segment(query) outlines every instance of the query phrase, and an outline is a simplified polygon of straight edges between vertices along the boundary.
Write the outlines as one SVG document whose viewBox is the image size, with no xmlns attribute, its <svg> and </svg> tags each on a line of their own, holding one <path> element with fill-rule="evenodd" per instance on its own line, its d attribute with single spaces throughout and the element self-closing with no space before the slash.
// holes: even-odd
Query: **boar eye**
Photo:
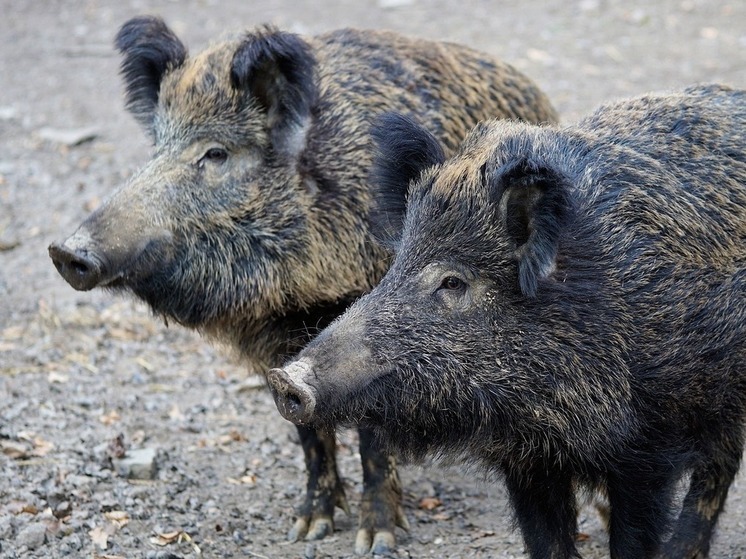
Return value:
<svg viewBox="0 0 746 559">
<path fill-rule="evenodd" d="M 440 288 L 443 289 L 452 291 L 464 289 L 466 285 L 465 282 L 461 279 L 455 276 L 447 276 L 442 280 Z"/>
<path fill-rule="evenodd" d="M 198 164 L 201 168 L 206 161 L 216 164 L 222 163 L 226 161 L 228 157 L 228 152 L 224 148 L 215 147 L 208 149 L 199 161 Z"/>
</svg>

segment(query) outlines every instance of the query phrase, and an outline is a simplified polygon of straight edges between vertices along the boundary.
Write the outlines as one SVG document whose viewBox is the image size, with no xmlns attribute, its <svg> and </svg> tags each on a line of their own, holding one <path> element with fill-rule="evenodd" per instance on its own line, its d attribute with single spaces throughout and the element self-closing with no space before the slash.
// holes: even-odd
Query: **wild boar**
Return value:
<svg viewBox="0 0 746 559">
<path fill-rule="evenodd" d="M 609 536 L 613 559 L 702 558 L 708 554 L 710 538 L 743 454 L 746 407 L 746 92 L 712 84 L 663 95 L 652 94 L 603 106 L 578 124 L 562 128 L 493 121 L 476 126 L 453 157 L 447 160 L 436 138 L 405 116 L 385 115 L 374 130 L 379 151 L 372 171 L 379 191 L 374 221 L 381 241 L 395 250 L 393 263 L 381 283 L 320 334 L 289 365 L 269 371 L 268 379 L 282 415 L 303 426 L 350 422 L 371 428 L 392 448 L 414 458 L 430 453 L 470 459 L 503 476 L 530 558 L 576 558 L 576 487 L 603 491 L 610 503 Z M 690 480 L 680 515 L 673 514 L 677 484 Z"/>
<path fill-rule="evenodd" d="M 384 111 L 400 110 L 416 118 L 452 150 L 478 120 L 495 117 L 550 123 L 557 116 L 546 97 L 531 81 L 507 64 L 459 45 L 405 38 L 390 32 L 345 29 L 306 39 L 268 26 L 216 43 L 192 58 L 176 35 L 157 17 L 138 17 L 124 24 L 115 42 L 122 54 L 127 106 L 154 142 L 154 158 L 85 221 L 69 239 L 50 245 L 49 253 L 60 273 L 77 290 L 103 287 L 142 298 L 158 314 L 236 347 L 252 369 L 260 373 L 281 363 L 380 279 L 390 263 L 390 253 L 372 241 L 367 218 L 370 196 L 367 179 L 372 156 L 368 131 L 372 117 Z M 406 526 L 394 460 L 373 447 L 371 434 L 361 431 L 360 443 L 365 481 L 356 551 L 385 551 L 393 546 L 395 525 Z M 347 507 L 343 486 L 336 468 L 334 433 L 301 427 L 299 431 L 309 473 L 307 492 L 289 537 L 317 539 L 332 532 L 334 506 Z"/>
</svg>

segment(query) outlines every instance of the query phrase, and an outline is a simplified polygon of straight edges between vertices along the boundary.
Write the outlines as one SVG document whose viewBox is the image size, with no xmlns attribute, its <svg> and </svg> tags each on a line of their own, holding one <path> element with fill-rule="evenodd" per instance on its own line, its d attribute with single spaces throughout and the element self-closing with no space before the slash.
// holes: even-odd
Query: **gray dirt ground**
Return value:
<svg viewBox="0 0 746 559">
<path fill-rule="evenodd" d="M 147 140 L 123 109 L 113 36 L 125 19 L 144 12 L 162 14 L 193 50 L 225 31 L 270 22 L 306 34 L 344 26 L 388 28 L 415 35 L 461 42 L 498 55 L 538 80 L 568 122 L 605 100 L 702 81 L 721 81 L 746 88 L 746 3 L 741 0 L 524 0 L 486 1 L 362 0 L 188 1 L 105 0 L 0 1 L 0 258 L 0 557 L 170 558 L 221 557 L 348 557 L 352 553 L 360 488 L 360 472 L 354 435 L 340 435 L 340 467 L 347 481 L 353 516 L 338 513 L 334 536 L 317 544 L 284 542 L 304 481 L 303 458 L 292 427 L 278 416 L 269 393 L 222 349 L 212 347 L 191 332 L 153 320 L 144 307 L 102 292 L 76 293 L 63 282 L 47 257 L 47 244 L 70 233 L 75 225 L 148 157 Z M 461 466 L 421 465 L 401 469 L 411 532 L 398 534 L 398 557 L 524 558 L 520 536 L 512 531 L 503 486 Z M 746 478 L 742 475 L 733 487 L 711 555 L 717 558 L 746 557 Z M 157 471 L 152 481 L 129 481 L 114 471 L 108 459 L 115 438 L 122 433 L 126 447 L 156 450 Z M 607 558 L 605 534 L 592 507 L 581 516 L 582 556 L 593 559 Z M 95 139 L 78 144 L 64 134 L 91 128 Z"/>
</svg>

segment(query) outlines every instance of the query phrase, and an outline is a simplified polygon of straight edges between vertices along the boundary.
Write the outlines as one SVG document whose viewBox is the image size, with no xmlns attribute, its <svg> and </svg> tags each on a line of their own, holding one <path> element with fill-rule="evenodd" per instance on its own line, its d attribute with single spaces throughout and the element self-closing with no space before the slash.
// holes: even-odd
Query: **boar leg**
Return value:
<svg viewBox="0 0 746 559">
<path fill-rule="evenodd" d="M 298 511 L 298 517 L 288 536 L 288 540 L 295 541 L 305 538 L 311 540 L 321 539 L 333 533 L 333 516 L 336 505 L 349 514 L 349 509 L 341 479 L 338 474 L 336 463 L 336 443 L 334 431 L 318 431 L 307 427 L 297 426 L 305 457 L 308 479 L 306 496 Z"/>
<path fill-rule="evenodd" d="M 670 513 L 677 476 L 673 470 L 655 471 L 638 465 L 636 472 L 626 472 L 609 476 L 607 487 L 610 507 L 609 532 L 609 545 L 612 559 L 652 559 L 659 552 L 663 535 L 669 525 Z M 645 464 L 645 457 L 640 457 L 640 464 Z"/>
<path fill-rule="evenodd" d="M 571 476 L 560 472 L 549 472 L 549 468 L 537 467 L 527 472 L 527 468 L 517 472 L 510 471 L 506 476 L 506 483 L 517 522 L 521 530 L 529 557 L 533 559 L 570 559 L 579 557 L 574 541 L 577 530 L 577 508 Z"/>
<path fill-rule="evenodd" d="M 711 536 L 719 515 L 722 512 L 729 488 L 739 468 L 742 452 L 741 438 L 737 440 L 726 440 L 716 449 L 710 461 L 704 461 L 697 466 L 692 473 L 689 490 L 685 498 L 681 512 L 675 526 L 674 534 L 664 547 L 663 556 L 668 559 L 702 559 L 708 556 Z"/>
<path fill-rule="evenodd" d="M 381 451 L 377 444 L 371 431 L 360 427 L 360 452 L 362 463 L 364 489 L 361 503 L 360 522 L 355 547 L 356 554 L 363 555 L 371 551 L 375 554 L 389 554 L 395 545 L 395 526 L 408 530 L 409 526 L 401 506 L 402 490 L 397 471 L 395 458 Z"/>
</svg>

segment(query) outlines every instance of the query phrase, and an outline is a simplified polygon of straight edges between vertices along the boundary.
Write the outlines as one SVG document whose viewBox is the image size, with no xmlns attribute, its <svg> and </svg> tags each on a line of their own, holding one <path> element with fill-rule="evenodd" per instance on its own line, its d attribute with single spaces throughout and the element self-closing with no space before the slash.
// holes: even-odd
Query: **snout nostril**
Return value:
<svg viewBox="0 0 746 559">
<path fill-rule="evenodd" d="M 70 268 L 75 272 L 80 275 L 88 274 L 90 271 L 90 266 L 84 262 L 77 260 L 71 260 L 69 263 Z"/>
<path fill-rule="evenodd" d="M 313 411 L 315 407 L 315 398 L 308 388 L 304 386 L 302 382 L 298 383 L 291 379 L 287 373 L 282 369 L 271 369 L 268 373 L 268 383 L 278 409 L 285 418 L 297 424 L 304 424 L 309 422 L 313 415 Z"/>
<path fill-rule="evenodd" d="M 302 403 L 301 399 L 297 394 L 291 393 L 287 393 L 286 396 L 287 406 L 289 411 L 295 414 L 299 413 L 302 407 Z"/>
</svg>

